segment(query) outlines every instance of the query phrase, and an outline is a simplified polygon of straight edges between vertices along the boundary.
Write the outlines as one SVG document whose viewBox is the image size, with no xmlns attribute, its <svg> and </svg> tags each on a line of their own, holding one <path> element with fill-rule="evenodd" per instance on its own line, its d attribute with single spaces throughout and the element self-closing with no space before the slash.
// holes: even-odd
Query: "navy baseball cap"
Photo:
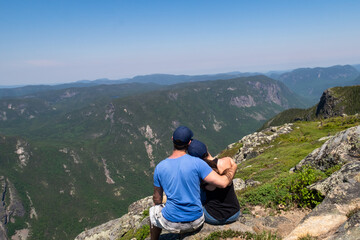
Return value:
<svg viewBox="0 0 360 240">
<path fill-rule="evenodd" d="M 200 141 L 193 139 L 191 142 L 191 143 L 188 148 L 188 154 L 195 157 L 202 158 L 208 153 L 207 148 L 205 144 Z"/>
<path fill-rule="evenodd" d="M 184 145 L 188 144 L 191 139 L 192 141 L 193 133 L 188 127 L 184 126 L 180 126 L 174 131 L 173 136 L 173 142 L 176 144 L 180 145 Z"/>
</svg>

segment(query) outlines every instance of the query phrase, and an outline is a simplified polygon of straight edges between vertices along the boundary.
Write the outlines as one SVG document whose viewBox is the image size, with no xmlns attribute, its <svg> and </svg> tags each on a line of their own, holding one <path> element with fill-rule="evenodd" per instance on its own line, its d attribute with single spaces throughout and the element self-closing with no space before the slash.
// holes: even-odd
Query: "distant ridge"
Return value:
<svg viewBox="0 0 360 240">
<path fill-rule="evenodd" d="M 360 85 L 356 85 L 356 86 L 338 87 L 331 88 L 325 91 L 322 95 L 319 102 L 314 106 L 310 108 L 306 109 L 289 109 L 282 112 L 277 115 L 265 123 L 261 129 L 263 129 L 272 126 L 277 126 L 281 125 L 285 123 L 289 123 L 299 121 L 310 121 L 318 119 L 324 119 L 332 117 L 341 116 L 345 114 L 350 115 L 360 113 Z"/>
<path fill-rule="evenodd" d="M 170 85 L 185 82 L 193 82 L 211 80 L 225 80 L 240 77 L 246 77 L 251 76 L 260 75 L 260 73 L 249 73 L 231 72 L 229 73 L 212 74 L 204 75 L 183 75 L 161 74 L 153 74 L 140 76 L 136 76 L 132 78 L 127 78 L 116 80 L 112 80 L 105 78 L 93 80 L 80 80 L 75 82 L 69 83 L 60 84 L 52 85 L 43 85 L 11 86 L 0 86 L 0 98 L 15 97 L 19 97 L 24 96 L 30 94 L 52 90 L 57 90 L 78 87 L 88 87 L 102 85 L 110 85 L 128 83 L 153 83 L 163 85 Z"/>
<path fill-rule="evenodd" d="M 315 104 L 317 101 L 322 92 L 329 88 L 339 86 L 349 86 L 354 84 L 354 81 L 360 74 L 358 70 L 352 66 L 348 65 L 341 66 L 339 65 L 325 68 L 318 67 L 316 68 L 302 68 L 296 69 L 290 72 L 281 75 L 276 79 L 281 81 L 286 84 L 289 88 L 298 94 L 304 97 L 311 99 Z"/>
<path fill-rule="evenodd" d="M 0 86 L 0 98 L 19 97 L 35 93 L 40 92 L 78 87 L 78 88 L 102 85 L 110 85 L 128 83 L 153 83 L 161 85 L 171 85 L 179 83 L 204 81 L 213 80 L 224 80 L 241 77 L 246 77 L 260 75 L 264 75 L 273 79 L 281 81 L 288 87 L 295 92 L 312 101 L 313 105 L 317 102 L 318 96 L 327 88 L 338 86 L 348 86 L 360 84 L 360 78 L 356 78 L 360 75 L 360 64 L 356 65 L 346 65 L 342 66 L 338 65 L 330 67 L 304 68 L 299 68 L 294 70 L 282 71 L 270 71 L 266 73 L 252 72 L 241 72 L 235 71 L 231 72 L 214 74 L 192 75 L 157 74 L 141 75 L 132 78 L 128 78 L 113 80 L 104 78 L 93 80 L 82 80 L 70 83 L 66 83 L 53 85 L 42 85 L 14 86 Z"/>
</svg>

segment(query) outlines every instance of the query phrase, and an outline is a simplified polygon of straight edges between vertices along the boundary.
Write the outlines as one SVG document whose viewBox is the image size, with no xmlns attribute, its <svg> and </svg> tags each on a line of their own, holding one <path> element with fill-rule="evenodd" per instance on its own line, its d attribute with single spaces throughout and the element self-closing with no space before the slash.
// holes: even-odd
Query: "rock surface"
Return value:
<svg viewBox="0 0 360 240">
<path fill-rule="evenodd" d="M 292 131 L 293 124 L 289 123 L 291 124 L 286 124 L 282 126 L 268 128 L 260 132 L 256 132 L 243 137 L 241 140 L 235 143 L 228 145 L 227 149 L 233 148 L 235 144 L 242 144 L 242 146 L 239 150 L 235 155 L 234 158 L 237 163 L 253 158 L 261 154 L 267 149 L 273 147 L 270 145 L 265 147 L 261 147 L 261 145 L 270 144 L 271 142 L 282 134 L 286 134 Z"/>
<path fill-rule="evenodd" d="M 310 154 L 296 165 L 295 169 L 298 170 L 305 165 L 309 165 L 320 170 L 324 171 L 334 166 L 339 164 L 343 164 L 354 161 L 360 160 L 360 126 L 356 126 L 358 127 L 353 127 L 338 133 L 323 144 L 320 148 L 316 149 Z"/>
<path fill-rule="evenodd" d="M 3 176 L 0 176 L 0 239 L 8 239 L 7 232 L 7 228 L 6 226 L 10 221 L 15 222 L 14 216 L 23 217 L 25 214 L 25 210 L 23 205 L 21 201 L 13 184 L 7 179 Z"/>
<path fill-rule="evenodd" d="M 309 235 L 317 237 L 320 239 L 360 239 L 359 230 L 360 220 L 357 216 L 360 208 L 360 126 L 350 128 L 337 134 L 326 142 L 321 148 L 315 150 L 297 165 L 298 169 L 305 165 L 310 165 L 320 170 L 324 171 L 337 164 L 344 164 L 339 171 L 335 172 L 328 178 L 312 185 L 308 188 L 321 192 L 325 197 L 322 203 L 318 206 L 302 220 L 300 224 L 284 239 L 287 240 L 295 240 L 302 236 Z M 350 215 L 354 213 L 352 217 Z"/>
<path fill-rule="evenodd" d="M 143 216 L 143 212 L 149 208 L 153 205 L 152 196 L 150 196 L 143 199 L 137 201 L 131 204 L 128 209 L 128 213 L 124 215 L 120 218 L 113 220 L 101 225 L 91 229 L 85 231 L 78 235 L 75 239 L 78 240 L 115 240 L 122 236 L 131 229 L 135 229 L 136 230 L 142 227 L 143 225 L 148 224 L 149 218 Z"/>
<path fill-rule="evenodd" d="M 336 107 L 339 103 L 344 102 L 340 99 L 335 97 L 330 88 L 329 90 L 324 91 L 320 99 L 320 101 L 318 105 L 317 104 L 316 115 L 317 117 L 320 116 L 324 118 L 334 117 L 336 116 L 340 116 L 345 113 L 345 111 L 344 107 L 340 108 Z"/>
</svg>

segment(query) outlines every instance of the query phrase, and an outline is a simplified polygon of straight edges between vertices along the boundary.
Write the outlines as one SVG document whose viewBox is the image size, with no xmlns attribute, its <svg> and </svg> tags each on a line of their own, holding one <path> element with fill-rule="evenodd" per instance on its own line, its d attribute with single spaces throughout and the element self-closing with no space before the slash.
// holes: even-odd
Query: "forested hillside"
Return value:
<svg viewBox="0 0 360 240">
<path fill-rule="evenodd" d="M 0 128 L 4 146 L 0 150 L 0 175 L 13 185 L 25 210 L 24 217 L 9 216 L 9 211 L 5 215 L 10 219 L 5 226 L 10 235 L 17 229 L 30 228 L 31 239 L 71 239 L 84 229 L 117 217 L 125 213 L 127 206 L 133 201 L 151 193 L 152 189 L 152 173 L 155 165 L 171 151 L 171 133 L 178 125 L 187 125 L 194 131 L 195 137 L 203 140 L 213 152 L 218 152 L 230 143 L 257 129 L 269 118 L 287 108 L 304 107 L 302 99 L 286 88 L 284 84 L 262 76 L 226 80 L 186 83 L 170 86 L 164 89 L 145 92 L 145 84 L 134 89 L 132 85 L 97 86 L 89 88 L 77 88 L 65 89 L 12 99 L 4 99 L 0 101 Z M 5 206 L 11 205 L 5 200 Z"/>
</svg>

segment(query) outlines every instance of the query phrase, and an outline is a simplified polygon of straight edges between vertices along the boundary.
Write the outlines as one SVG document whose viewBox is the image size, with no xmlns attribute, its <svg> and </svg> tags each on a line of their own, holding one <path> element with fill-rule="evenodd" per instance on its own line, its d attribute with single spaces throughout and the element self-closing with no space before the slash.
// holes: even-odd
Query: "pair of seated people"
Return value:
<svg viewBox="0 0 360 240">
<path fill-rule="evenodd" d="M 212 185 L 203 182 L 201 185 L 201 197 L 205 219 L 205 222 L 211 224 L 216 225 L 220 225 L 229 223 L 233 222 L 237 220 L 240 214 L 240 208 L 238 200 L 236 196 L 234 188 L 234 184 L 232 183 L 225 188 L 218 188 Z M 221 175 L 224 171 L 226 169 L 230 167 L 231 158 L 227 157 L 218 159 L 219 158 L 213 158 L 209 153 L 205 144 L 199 141 L 194 139 L 191 143 L 188 148 L 188 154 L 202 159 L 216 172 Z"/>
<path fill-rule="evenodd" d="M 218 159 L 214 158 L 209 154 L 205 145 L 199 141 L 193 139 L 193 134 L 191 130 L 185 126 L 180 126 L 174 131 L 172 139 L 174 148 L 172 154 L 157 165 L 154 172 L 154 190 L 153 199 L 155 206 L 151 207 L 149 211 L 150 219 L 150 226 L 151 240 L 158 240 L 163 229 L 173 233 L 183 233 L 195 231 L 200 228 L 205 221 L 211 224 L 224 224 L 236 221 L 240 213 L 239 204 L 236 197 L 232 181 L 237 167 L 236 163 L 230 158 L 224 158 Z M 163 204 L 163 192 L 167 197 L 166 204 Z M 203 196 L 201 203 L 201 192 Z"/>
</svg>

